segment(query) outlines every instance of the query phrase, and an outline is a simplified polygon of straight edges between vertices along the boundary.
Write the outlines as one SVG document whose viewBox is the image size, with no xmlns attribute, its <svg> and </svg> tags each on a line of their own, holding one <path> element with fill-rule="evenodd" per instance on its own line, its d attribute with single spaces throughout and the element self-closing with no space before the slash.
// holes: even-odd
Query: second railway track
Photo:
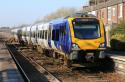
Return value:
<svg viewBox="0 0 125 82">
<path fill-rule="evenodd" d="M 20 71 L 25 81 L 26 82 L 50 82 L 50 80 L 47 80 L 49 79 L 45 77 L 43 73 L 42 75 L 42 73 L 38 71 L 35 67 L 32 66 L 30 62 L 25 59 L 22 54 L 17 51 L 14 45 L 7 45 L 8 48 L 10 52 L 18 67 L 18 68 Z M 45 74 L 49 75 L 49 73 L 45 71 L 45 70 L 44 68 L 44 73 L 47 73 Z M 52 82 L 61 82 L 54 79 L 54 81 Z M 40 70 L 42 68 L 38 66 Z"/>
<path fill-rule="evenodd" d="M 23 54 L 23 58 L 24 57 L 34 65 L 40 73 L 44 74 L 50 82 L 61 82 L 61 80 L 60 80 L 54 76 L 47 70 L 33 59 L 34 58 L 29 58 L 24 55 L 24 54 L 20 52 L 21 54 L 22 56 Z"/>
<path fill-rule="evenodd" d="M 123 56 L 119 56 L 121 55 L 117 56 L 111 56 L 111 57 L 115 63 L 115 67 L 114 65 L 116 72 L 117 72 L 121 74 L 125 75 L 125 58 L 124 60 L 125 57 Z"/>
</svg>

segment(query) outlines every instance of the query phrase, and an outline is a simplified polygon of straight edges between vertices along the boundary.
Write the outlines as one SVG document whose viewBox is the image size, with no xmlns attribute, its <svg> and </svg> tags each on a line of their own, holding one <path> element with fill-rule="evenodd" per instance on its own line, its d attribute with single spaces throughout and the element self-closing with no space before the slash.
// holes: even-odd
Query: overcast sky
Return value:
<svg viewBox="0 0 125 82">
<path fill-rule="evenodd" d="M 82 7 L 82 6 L 87 4 L 88 0 L 1 0 L 0 3 L 0 26 L 17 26 L 23 24 L 30 24 L 36 21 L 37 20 L 38 20 L 47 14 L 48 14 L 55 11 L 60 8 L 63 7 L 73 7 L 78 8 Z"/>
</svg>

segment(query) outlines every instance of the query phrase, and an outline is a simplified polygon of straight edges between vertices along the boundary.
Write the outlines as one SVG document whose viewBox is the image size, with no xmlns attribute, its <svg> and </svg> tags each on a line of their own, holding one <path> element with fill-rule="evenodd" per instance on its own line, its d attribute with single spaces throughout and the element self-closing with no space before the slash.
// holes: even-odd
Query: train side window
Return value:
<svg viewBox="0 0 125 82">
<path fill-rule="evenodd" d="M 41 38 L 41 31 L 39 31 L 39 38 Z"/>
<path fill-rule="evenodd" d="M 34 32 L 34 39 L 36 35 L 36 32 Z"/>
<path fill-rule="evenodd" d="M 32 38 L 33 36 L 33 31 L 32 33 Z"/>
<path fill-rule="evenodd" d="M 45 30 L 45 39 L 47 39 L 47 30 Z"/>
<path fill-rule="evenodd" d="M 60 30 L 62 35 L 65 35 L 66 33 L 66 25 L 62 25 L 64 26 L 60 26 Z"/>
<path fill-rule="evenodd" d="M 35 31 L 34 33 L 34 37 L 35 39 L 37 35 Z"/>
<path fill-rule="evenodd" d="M 52 34 L 51 29 L 51 25 L 49 25 L 48 34 L 48 38 L 51 39 L 52 35 L 51 37 Z"/>
<path fill-rule="evenodd" d="M 27 34 L 28 37 L 31 37 L 31 32 L 28 31 Z"/>
<path fill-rule="evenodd" d="M 44 30 L 44 40 L 46 37 L 46 30 Z"/>
<path fill-rule="evenodd" d="M 64 25 L 63 28 L 64 28 L 64 32 L 63 32 L 65 36 L 66 32 L 66 25 Z"/>
<path fill-rule="evenodd" d="M 38 30 L 36 33 L 36 36 L 38 39 L 39 35 Z"/>
<path fill-rule="evenodd" d="M 44 32 L 44 39 L 46 39 L 46 29 Z"/>
<path fill-rule="evenodd" d="M 56 29 L 56 35 L 55 40 L 58 41 L 59 41 L 59 29 Z"/>
<path fill-rule="evenodd" d="M 43 39 L 43 30 L 41 31 L 42 33 L 40 34 L 42 34 L 41 38 Z"/>
<path fill-rule="evenodd" d="M 43 33 L 43 29 L 41 32 L 42 35 L 41 36 L 42 40 L 44 36 Z"/>
<path fill-rule="evenodd" d="M 31 38 L 33 34 L 32 33 L 31 31 Z"/>
<path fill-rule="evenodd" d="M 41 31 L 39 31 L 39 38 L 41 38 Z"/>
<path fill-rule="evenodd" d="M 46 30 L 44 30 L 44 39 L 46 39 Z"/>
<path fill-rule="evenodd" d="M 27 37 L 29 37 L 30 33 L 29 35 L 29 31 L 27 31 Z"/>
<path fill-rule="evenodd" d="M 45 30 L 43 30 L 43 39 L 45 39 Z"/>
<path fill-rule="evenodd" d="M 40 38 L 43 38 L 41 37 L 42 35 L 42 31 L 40 29 L 39 34 Z"/>
<path fill-rule="evenodd" d="M 41 31 L 39 31 L 39 38 L 41 38 Z"/>
<path fill-rule="evenodd" d="M 45 36 L 46 38 L 44 39 L 47 39 L 47 31 L 46 29 Z"/>
<path fill-rule="evenodd" d="M 55 30 L 52 30 L 52 40 L 55 40 Z"/>
<path fill-rule="evenodd" d="M 27 38 L 28 34 L 26 31 L 26 36 Z"/>
<path fill-rule="evenodd" d="M 34 35 L 32 31 L 32 39 Z"/>
<path fill-rule="evenodd" d="M 33 33 L 33 38 L 35 38 L 35 30 Z"/>
<path fill-rule="evenodd" d="M 27 32 L 25 30 L 25 34 L 27 38 Z"/>
<path fill-rule="evenodd" d="M 34 31 L 33 30 L 33 39 L 35 35 Z"/>
<path fill-rule="evenodd" d="M 40 38 L 40 32 L 38 30 L 38 38 Z"/>
</svg>

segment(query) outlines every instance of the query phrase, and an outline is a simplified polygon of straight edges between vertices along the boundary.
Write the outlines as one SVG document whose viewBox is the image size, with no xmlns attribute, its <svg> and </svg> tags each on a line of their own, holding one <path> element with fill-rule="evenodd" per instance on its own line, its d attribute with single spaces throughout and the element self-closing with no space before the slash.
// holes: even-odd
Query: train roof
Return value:
<svg viewBox="0 0 125 82">
<path fill-rule="evenodd" d="M 70 17 L 72 17 L 73 19 L 73 17 L 77 18 L 82 17 L 86 17 L 97 18 L 95 15 L 86 13 L 75 13 L 71 15 L 64 18 L 66 19 Z"/>
<path fill-rule="evenodd" d="M 63 18 L 58 18 L 60 19 L 56 19 L 50 22 L 50 24 L 56 24 L 63 23 L 67 21 L 67 19 Z"/>
<path fill-rule="evenodd" d="M 91 14 L 85 13 L 75 13 L 73 14 L 69 15 L 71 16 L 67 16 L 64 18 L 59 18 L 54 20 L 49 23 L 52 24 L 50 23 L 55 24 L 57 24 L 62 23 L 66 21 L 67 21 L 68 18 L 79 18 L 84 17 L 84 18 L 86 17 L 89 18 L 87 17 L 92 18 L 98 18 L 96 16 Z"/>
<path fill-rule="evenodd" d="M 49 23 L 44 23 L 46 24 L 42 23 L 38 25 L 38 29 L 41 30 L 45 30 L 49 29 Z"/>
</svg>

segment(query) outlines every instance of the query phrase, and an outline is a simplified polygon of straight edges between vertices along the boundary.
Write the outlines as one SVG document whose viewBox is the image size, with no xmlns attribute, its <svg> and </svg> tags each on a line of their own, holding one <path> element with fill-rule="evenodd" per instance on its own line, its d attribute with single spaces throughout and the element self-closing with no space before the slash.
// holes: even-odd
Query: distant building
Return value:
<svg viewBox="0 0 125 82">
<path fill-rule="evenodd" d="M 96 16 L 99 18 L 102 18 L 104 23 L 104 25 L 114 25 L 122 20 L 125 20 L 125 0 L 90 0 L 89 5 L 91 6 L 87 6 L 85 7 L 84 5 L 83 10 L 83 12 L 87 12 Z"/>
</svg>

